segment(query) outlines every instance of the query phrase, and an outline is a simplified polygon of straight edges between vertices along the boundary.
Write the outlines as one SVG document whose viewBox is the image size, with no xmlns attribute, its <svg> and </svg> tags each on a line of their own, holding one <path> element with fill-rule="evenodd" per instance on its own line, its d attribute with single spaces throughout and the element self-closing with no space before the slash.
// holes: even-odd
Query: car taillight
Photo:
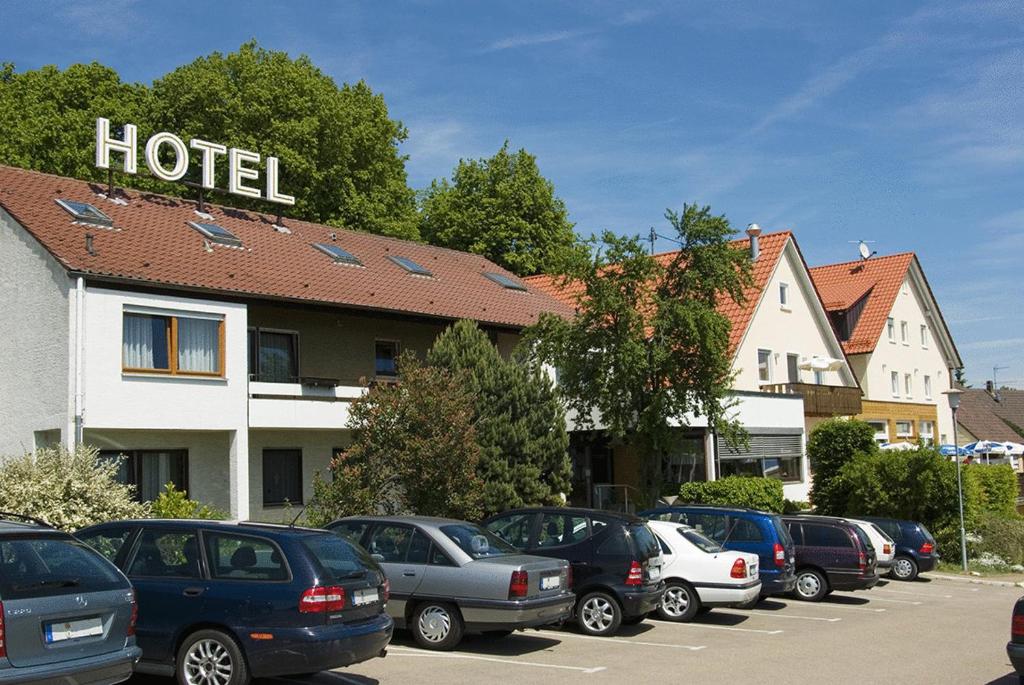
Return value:
<svg viewBox="0 0 1024 685">
<path fill-rule="evenodd" d="M 344 609 L 346 602 L 344 588 L 337 586 L 316 586 L 305 590 L 300 597 L 299 608 L 300 613 L 327 613 Z"/>
<path fill-rule="evenodd" d="M 924 542 L 921 546 L 918 553 L 925 554 L 931 554 L 934 548 L 933 544 L 929 542 Z"/>
<path fill-rule="evenodd" d="M 2 602 L 0 602 L 0 658 L 6 658 L 6 646 L 4 626 L 4 611 Z M 1016 616 L 1015 618 L 1015 626 L 1016 624 Z"/>
<path fill-rule="evenodd" d="M 733 578 L 745 578 L 747 574 L 746 562 L 741 558 L 735 560 L 731 570 L 730 575 Z"/>
<path fill-rule="evenodd" d="M 785 564 L 785 551 L 783 546 L 779 543 L 775 543 L 773 548 L 774 562 L 777 568 L 783 568 Z"/>
<path fill-rule="evenodd" d="M 892 548 L 890 544 L 887 543 L 883 545 L 883 553 L 887 555 L 892 553 Z"/>
<path fill-rule="evenodd" d="M 859 570 L 862 574 L 866 569 L 867 565 L 867 561 L 864 552 L 858 552 L 858 564 Z"/>
<path fill-rule="evenodd" d="M 382 585 L 382 602 L 386 603 L 389 599 L 390 595 L 390 584 L 389 580 L 385 578 Z"/>
<path fill-rule="evenodd" d="M 643 583 L 643 570 L 640 562 L 633 560 L 631 564 L 625 583 L 628 586 L 641 586 Z"/>
<path fill-rule="evenodd" d="M 126 632 L 126 636 L 134 636 L 136 633 L 136 627 L 138 616 L 138 604 L 136 594 L 134 589 L 131 589 L 131 595 L 130 620 Z"/>
<path fill-rule="evenodd" d="M 513 571 L 511 577 L 509 588 L 509 598 L 525 598 L 528 594 L 528 571 Z"/>
<path fill-rule="evenodd" d="M 1015 637 L 1024 637 L 1024 615 L 1014 615 L 1012 618 L 1011 635 Z"/>
</svg>

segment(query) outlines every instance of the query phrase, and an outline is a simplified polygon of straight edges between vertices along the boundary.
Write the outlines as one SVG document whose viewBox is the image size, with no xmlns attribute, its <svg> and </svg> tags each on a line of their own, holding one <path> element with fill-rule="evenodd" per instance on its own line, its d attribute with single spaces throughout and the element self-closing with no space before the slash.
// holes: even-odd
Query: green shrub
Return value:
<svg viewBox="0 0 1024 685">
<path fill-rule="evenodd" d="M 717 504 L 715 505 L 744 507 L 782 514 L 784 505 L 783 488 L 781 481 L 772 478 L 731 476 L 719 480 L 684 483 L 679 489 L 680 503 Z"/>
<path fill-rule="evenodd" d="M 982 516 L 975 530 L 977 540 L 973 545 L 969 543 L 968 553 L 973 558 L 988 554 L 996 556 L 1001 558 L 1010 564 L 1024 564 L 1024 520 L 1019 517 L 1008 518 L 992 514 Z"/>
<path fill-rule="evenodd" d="M 152 518 L 169 519 L 198 519 L 221 520 L 228 518 L 226 513 L 211 506 L 188 498 L 186 491 L 176 489 L 175 485 L 169 482 L 151 505 L 151 514 Z"/>
<path fill-rule="evenodd" d="M 783 505 L 783 509 L 782 513 L 787 514 L 797 514 L 802 512 L 811 510 L 812 508 L 810 502 L 785 499 Z"/>
<path fill-rule="evenodd" d="M 80 445 L 73 453 L 60 445 L 4 460 L 0 467 L 0 510 L 24 514 L 41 519 L 56 527 L 69 531 L 109 520 L 147 517 L 149 512 L 149 507 L 136 501 L 134 487 L 117 482 L 118 461 L 100 459 L 98 449 Z"/>
<path fill-rule="evenodd" d="M 837 418 L 824 421 L 811 431 L 807 445 L 807 450 L 813 476 L 810 494 L 810 500 L 817 512 L 828 515 L 842 515 L 846 498 L 840 474 L 844 466 L 860 454 L 871 454 L 877 452 L 874 436 L 876 432 L 870 425 L 862 421 Z"/>
<path fill-rule="evenodd" d="M 1010 518 L 1017 518 L 1016 504 L 1019 488 L 1016 474 L 1010 465 L 986 465 L 978 464 L 964 467 L 964 479 L 973 479 L 976 483 L 981 492 L 981 506 L 984 511 Z"/>
</svg>

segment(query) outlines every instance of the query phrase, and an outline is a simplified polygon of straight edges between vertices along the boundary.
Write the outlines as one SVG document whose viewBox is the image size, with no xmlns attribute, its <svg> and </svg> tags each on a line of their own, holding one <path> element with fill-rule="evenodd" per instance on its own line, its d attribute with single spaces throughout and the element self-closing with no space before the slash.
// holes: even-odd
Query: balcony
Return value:
<svg viewBox="0 0 1024 685">
<path fill-rule="evenodd" d="M 811 384 L 807 383 L 785 383 L 764 385 L 761 390 L 772 393 L 801 395 L 804 400 L 804 414 L 808 416 L 836 416 L 857 415 L 861 413 L 862 409 L 860 388 Z"/>
<path fill-rule="evenodd" d="M 334 379 L 315 378 L 302 378 L 300 382 L 268 382 L 250 381 L 249 386 L 249 427 L 255 428 L 300 429 L 344 429 L 348 421 L 350 403 L 365 394 L 367 388 L 361 384 L 341 385 Z"/>
</svg>

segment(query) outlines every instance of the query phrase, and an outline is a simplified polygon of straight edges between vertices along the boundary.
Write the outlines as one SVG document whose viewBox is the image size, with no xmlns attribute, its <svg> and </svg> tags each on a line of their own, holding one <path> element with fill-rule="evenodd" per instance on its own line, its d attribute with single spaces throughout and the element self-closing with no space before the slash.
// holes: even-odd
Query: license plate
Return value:
<svg viewBox="0 0 1024 685">
<path fill-rule="evenodd" d="M 751 564 L 749 567 L 749 577 L 756 577 L 758 574 L 758 565 L 756 564 Z"/>
<path fill-rule="evenodd" d="M 649 566 L 648 573 L 650 581 L 656 581 L 660 580 L 661 572 L 661 566 Z"/>
<path fill-rule="evenodd" d="M 551 590 L 560 588 L 560 576 L 549 576 L 541 578 L 540 586 L 541 590 Z"/>
<path fill-rule="evenodd" d="M 353 594 L 353 605 L 358 606 L 373 603 L 379 601 L 379 594 L 377 588 L 370 588 L 364 589 L 355 590 Z"/>
<path fill-rule="evenodd" d="M 81 638 L 102 635 L 103 631 L 102 623 L 99 617 L 72 621 L 46 623 L 44 628 L 46 644 Z"/>
</svg>

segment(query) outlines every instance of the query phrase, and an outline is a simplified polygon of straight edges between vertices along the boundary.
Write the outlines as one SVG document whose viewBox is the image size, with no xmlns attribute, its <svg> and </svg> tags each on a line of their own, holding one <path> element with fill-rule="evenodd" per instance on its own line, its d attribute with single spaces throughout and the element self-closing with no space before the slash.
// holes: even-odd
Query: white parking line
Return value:
<svg viewBox="0 0 1024 685">
<path fill-rule="evenodd" d="M 663 622 L 658 625 L 669 625 L 684 628 L 697 628 L 715 630 L 721 630 L 735 632 L 740 632 L 771 635 L 782 634 L 784 631 L 780 629 L 775 630 L 771 630 L 747 628 L 740 628 L 729 626 L 722 626 L 713 624 L 701 623 L 673 623 Z"/>
<path fill-rule="evenodd" d="M 873 588 L 871 592 L 879 592 L 911 596 L 931 598 L 953 598 L 953 595 L 946 594 L 924 593 L 908 592 L 896 590 L 890 590 L 886 588 Z"/>
<path fill-rule="evenodd" d="M 565 637 L 574 639 L 595 640 L 607 644 L 614 644 L 618 643 L 622 644 L 661 647 L 680 649 L 691 651 L 705 650 L 706 646 L 701 646 L 685 645 L 670 643 L 662 643 L 641 641 L 620 637 L 605 637 L 581 635 L 575 633 L 559 632 L 559 637 Z"/>
<path fill-rule="evenodd" d="M 824 622 L 838 622 L 843 619 L 836 617 L 814 617 L 783 614 L 769 610 L 752 610 L 747 613 L 752 613 L 756 615 L 774 618 L 815 621 Z"/>
<path fill-rule="evenodd" d="M 856 606 L 852 606 L 830 602 L 820 603 L 812 603 L 796 601 L 787 601 L 783 602 L 786 607 L 803 608 L 814 608 L 830 610 L 833 609 L 858 611 L 876 613 L 886 612 L 885 608 L 868 608 Z M 773 601 L 782 601 L 777 598 L 773 598 Z"/>
<path fill-rule="evenodd" d="M 589 667 L 583 667 L 544 663 L 465 654 L 441 653 L 409 648 L 390 646 L 388 650 L 389 656 L 398 656 L 449 659 L 468 660 L 501 663 L 532 667 L 574 671 L 586 674 L 592 674 L 606 670 L 605 666 Z"/>
</svg>

